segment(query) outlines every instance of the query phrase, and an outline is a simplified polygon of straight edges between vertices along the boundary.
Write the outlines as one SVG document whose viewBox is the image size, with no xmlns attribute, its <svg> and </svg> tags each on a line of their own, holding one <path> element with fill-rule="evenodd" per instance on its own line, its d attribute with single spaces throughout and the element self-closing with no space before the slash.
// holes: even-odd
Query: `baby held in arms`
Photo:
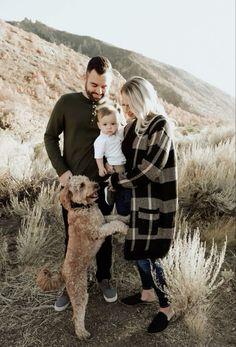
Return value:
<svg viewBox="0 0 236 347">
<path fill-rule="evenodd" d="M 123 138 L 123 128 L 119 127 L 119 123 L 118 121 L 119 117 L 118 110 L 114 106 L 110 105 L 103 105 L 97 108 L 97 124 L 100 130 L 100 135 L 96 139 L 94 143 L 94 149 L 95 157 L 97 164 L 99 172 L 99 176 L 103 177 L 108 173 L 104 165 L 104 157 L 105 157 L 109 166 L 116 172 L 123 172 L 126 160 L 122 152 L 121 145 Z"/>
</svg>

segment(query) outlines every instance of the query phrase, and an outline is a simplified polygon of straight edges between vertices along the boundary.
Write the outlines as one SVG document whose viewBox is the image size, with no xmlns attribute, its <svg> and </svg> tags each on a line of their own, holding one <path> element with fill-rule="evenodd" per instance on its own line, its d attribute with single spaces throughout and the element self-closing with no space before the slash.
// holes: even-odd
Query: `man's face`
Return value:
<svg viewBox="0 0 236 347">
<path fill-rule="evenodd" d="M 87 73 L 86 78 L 85 86 L 85 90 L 90 100 L 97 102 L 101 99 L 108 93 L 111 83 L 112 79 L 112 75 L 111 72 L 107 72 L 101 75 L 100 75 L 95 71 L 97 70 L 92 70 L 91 72 Z"/>
</svg>

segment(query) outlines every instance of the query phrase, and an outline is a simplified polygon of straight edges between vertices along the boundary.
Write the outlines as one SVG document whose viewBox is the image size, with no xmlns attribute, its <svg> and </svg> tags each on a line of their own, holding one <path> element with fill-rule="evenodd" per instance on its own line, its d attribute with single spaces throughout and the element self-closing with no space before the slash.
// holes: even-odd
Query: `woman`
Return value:
<svg viewBox="0 0 236 347">
<path fill-rule="evenodd" d="M 136 260 L 142 284 L 142 292 L 125 298 L 121 301 L 128 305 L 133 305 L 152 302 L 158 297 L 160 305 L 160 310 L 154 318 L 148 328 L 148 332 L 152 333 L 164 330 L 172 316 L 173 312 L 164 292 L 165 279 L 160 263 L 156 260 L 165 256 L 169 249 L 174 232 L 177 201 L 176 163 L 170 123 L 165 115 L 164 110 L 159 103 L 156 92 L 151 84 L 146 80 L 140 77 L 133 77 L 126 82 L 121 89 L 123 109 L 129 121 L 126 127 L 125 135 L 122 145 L 122 150 L 126 158 L 125 173 L 113 173 L 109 180 L 111 189 L 119 190 L 119 188 L 131 189 L 130 218 L 130 227 L 124 244 L 124 255 L 127 260 Z"/>
</svg>

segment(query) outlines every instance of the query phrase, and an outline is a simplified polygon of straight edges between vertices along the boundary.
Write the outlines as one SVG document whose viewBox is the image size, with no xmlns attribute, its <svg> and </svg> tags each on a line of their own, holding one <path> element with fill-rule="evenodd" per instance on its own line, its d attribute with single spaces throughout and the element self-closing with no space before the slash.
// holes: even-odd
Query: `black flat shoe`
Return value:
<svg viewBox="0 0 236 347">
<path fill-rule="evenodd" d="M 159 312 L 153 319 L 149 326 L 148 327 L 148 333 L 155 333 L 160 332 L 166 329 L 169 323 L 168 317 L 162 312 Z"/>
<path fill-rule="evenodd" d="M 141 293 L 139 293 L 126 297 L 122 299 L 121 300 L 122 303 L 127 305 L 134 306 L 132 305 L 147 304 L 151 304 L 156 301 L 152 301 L 152 302 L 142 300 L 141 297 Z"/>
</svg>

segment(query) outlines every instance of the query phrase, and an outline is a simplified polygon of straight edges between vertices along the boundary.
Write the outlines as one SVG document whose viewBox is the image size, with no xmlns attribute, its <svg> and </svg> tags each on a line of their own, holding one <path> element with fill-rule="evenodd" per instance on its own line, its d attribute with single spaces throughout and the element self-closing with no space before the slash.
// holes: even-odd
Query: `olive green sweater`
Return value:
<svg viewBox="0 0 236 347">
<path fill-rule="evenodd" d="M 57 102 L 50 117 L 44 137 L 45 146 L 50 160 L 58 175 L 61 176 L 65 171 L 69 170 L 75 175 L 79 174 L 88 176 L 90 179 L 99 180 L 98 171 L 95 159 L 94 158 L 94 149 L 93 145 L 94 141 L 100 132 L 97 126 L 95 118 L 96 103 L 88 99 L 81 93 L 64 94 Z M 63 150 L 61 154 L 59 143 L 60 140 L 59 135 L 63 133 Z"/>
</svg>

